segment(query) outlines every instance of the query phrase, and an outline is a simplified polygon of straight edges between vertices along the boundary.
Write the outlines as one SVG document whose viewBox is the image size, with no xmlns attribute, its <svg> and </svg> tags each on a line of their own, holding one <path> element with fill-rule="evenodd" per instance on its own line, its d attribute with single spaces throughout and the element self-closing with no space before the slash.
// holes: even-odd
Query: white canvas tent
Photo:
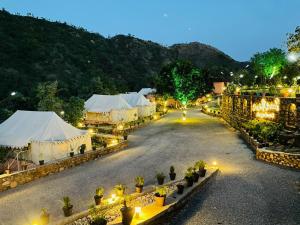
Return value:
<svg viewBox="0 0 300 225">
<path fill-rule="evenodd" d="M 94 95 L 88 99 L 85 103 L 86 117 L 86 123 L 91 124 L 117 124 L 123 122 L 129 122 L 137 120 L 138 116 L 137 108 L 131 106 L 119 95 Z"/>
<path fill-rule="evenodd" d="M 87 150 L 91 150 L 91 138 L 87 131 L 77 129 L 64 121 L 54 112 L 24 111 L 18 111 L 0 125 L 0 146 L 12 148 L 17 148 L 21 149 L 25 147 L 29 146 L 28 151 L 24 153 L 23 158 L 30 160 L 37 164 L 39 160 L 43 160 L 46 162 L 66 157 L 72 148 L 76 152 L 82 144 L 85 144 Z"/>
<path fill-rule="evenodd" d="M 142 88 L 138 93 L 143 95 L 146 96 L 150 94 L 156 93 L 156 89 L 152 88 Z"/>
<path fill-rule="evenodd" d="M 137 93 L 130 93 L 128 94 L 121 94 L 121 96 L 125 99 L 127 103 L 133 107 L 137 107 L 138 111 L 138 116 L 139 118 L 148 117 L 155 114 L 156 110 L 156 105 L 152 103 L 142 95 Z"/>
</svg>

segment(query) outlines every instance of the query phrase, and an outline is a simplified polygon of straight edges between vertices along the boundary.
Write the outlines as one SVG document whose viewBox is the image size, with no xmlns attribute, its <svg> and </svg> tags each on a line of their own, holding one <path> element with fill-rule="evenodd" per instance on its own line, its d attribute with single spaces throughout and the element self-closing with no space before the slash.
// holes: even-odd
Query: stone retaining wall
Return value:
<svg viewBox="0 0 300 225">
<path fill-rule="evenodd" d="M 256 152 L 256 158 L 260 160 L 266 161 L 272 163 L 278 164 L 284 166 L 300 169 L 300 154 L 296 154 L 280 152 L 272 151 L 271 150 L 257 149 Z"/>
<path fill-rule="evenodd" d="M 93 151 L 89 151 L 82 155 L 76 155 L 73 157 L 66 158 L 58 161 L 40 166 L 27 170 L 11 174 L 5 175 L 0 175 L 0 191 L 4 191 L 11 188 L 14 188 L 19 185 L 24 184 L 48 175 L 60 172 L 64 170 L 81 164 L 86 162 L 103 156 L 120 150 L 128 145 L 128 141 L 123 141 L 117 145 L 102 149 Z"/>
</svg>

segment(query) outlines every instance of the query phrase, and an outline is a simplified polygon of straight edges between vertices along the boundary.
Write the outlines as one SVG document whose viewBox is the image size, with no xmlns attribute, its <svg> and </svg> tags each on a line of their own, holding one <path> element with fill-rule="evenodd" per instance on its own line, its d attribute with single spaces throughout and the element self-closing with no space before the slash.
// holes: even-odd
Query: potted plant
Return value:
<svg viewBox="0 0 300 225">
<path fill-rule="evenodd" d="M 172 166 L 171 165 L 169 174 L 170 180 L 173 180 L 171 181 L 175 180 L 176 176 L 176 175 L 174 166 Z"/>
<path fill-rule="evenodd" d="M 123 206 L 120 210 L 122 215 L 122 224 L 125 225 L 130 225 L 134 215 L 134 208 L 130 207 L 127 206 L 125 198 L 123 202 Z"/>
<path fill-rule="evenodd" d="M 89 224 L 92 225 L 106 225 L 108 221 L 107 220 L 103 214 L 98 215 L 100 214 L 97 211 L 97 207 L 96 209 L 95 205 L 91 205 L 89 209 L 90 216 L 91 218 Z"/>
<path fill-rule="evenodd" d="M 49 224 L 50 216 L 50 215 L 44 207 L 41 212 L 40 218 L 41 224 L 42 225 L 47 225 Z"/>
<path fill-rule="evenodd" d="M 193 186 L 194 178 L 193 171 L 190 167 L 185 174 L 185 179 L 187 183 L 188 188 L 189 187 Z"/>
<path fill-rule="evenodd" d="M 123 136 L 124 140 L 128 140 L 128 133 L 126 132 L 125 131 Z"/>
<path fill-rule="evenodd" d="M 114 190 L 117 196 L 123 196 L 126 188 L 126 186 L 122 184 L 119 184 L 114 186 Z"/>
<path fill-rule="evenodd" d="M 70 152 L 70 157 L 73 157 L 74 155 L 74 150 L 72 148 Z"/>
<path fill-rule="evenodd" d="M 200 160 L 196 162 L 195 166 L 194 166 L 196 170 L 198 170 L 200 177 L 204 177 L 206 173 L 205 165 L 206 165 L 204 161 L 202 160 Z"/>
<path fill-rule="evenodd" d="M 195 183 L 198 182 L 200 176 L 198 172 L 197 172 L 195 168 L 193 168 L 193 176 L 194 180 L 193 180 Z"/>
<path fill-rule="evenodd" d="M 84 154 L 84 153 L 86 149 L 86 144 L 82 144 L 80 147 L 80 154 Z"/>
<path fill-rule="evenodd" d="M 162 185 L 164 183 L 165 175 L 161 172 L 159 173 L 157 173 L 156 176 L 157 181 L 159 185 Z"/>
<path fill-rule="evenodd" d="M 63 197 L 63 203 L 64 205 L 62 209 L 63 209 L 64 215 L 66 217 L 70 216 L 71 214 L 72 216 L 72 212 L 73 206 L 70 202 L 70 198 L 68 196 L 64 196 L 66 197 Z"/>
<path fill-rule="evenodd" d="M 135 178 L 135 182 L 136 183 L 135 185 L 137 194 L 138 193 L 142 193 L 144 184 L 144 178 L 140 176 L 138 176 Z"/>
<path fill-rule="evenodd" d="M 154 195 L 156 205 L 161 207 L 164 206 L 167 192 L 167 190 L 165 186 L 160 186 L 162 187 L 157 187 Z"/>
<path fill-rule="evenodd" d="M 104 192 L 104 188 L 102 187 L 98 187 L 96 190 L 94 198 L 95 202 L 96 205 L 100 205 L 101 203 L 101 201 L 103 197 Z"/>
<path fill-rule="evenodd" d="M 184 189 L 184 185 L 180 183 L 176 185 L 177 187 L 177 193 L 179 194 L 183 194 Z"/>
</svg>

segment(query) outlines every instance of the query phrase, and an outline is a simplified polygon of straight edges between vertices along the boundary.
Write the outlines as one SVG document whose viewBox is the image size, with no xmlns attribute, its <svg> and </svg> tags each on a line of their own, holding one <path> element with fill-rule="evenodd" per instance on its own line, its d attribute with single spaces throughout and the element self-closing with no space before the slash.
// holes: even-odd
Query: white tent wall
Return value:
<svg viewBox="0 0 300 225">
<path fill-rule="evenodd" d="M 39 164 L 39 160 L 43 160 L 46 162 L 52 161 L 67 157 L 72 149 L 74 150 L 75 154 L 78 152 L 81 145 L 84 144 L 86 145 L 86 151 L 88 151 L 92 149 L 90 134 L 87 134 L 73 139 L 61 142 L 32 142 L 28 151 L 28 153 L 24 154 L 24 158 L 28 160 L 30 160 L 37 164 Z"/>
<path fill-rule="evenodd" d="M 134 121 L 138 119 L 138 109 L 136 108 L 131 108 L 133 109 L 116 110 L 112 110 L 111 114 L 112 122 L 113 123 L 115 124 L 123 122 L 125 123 Z"/>
<path fill-rule="evenodd" d="M 110 124 L 112 120 L 111 118 L 111 114 L 110 112 L 106 113 L 87 112 L 86 114 L 86 118 L 85 119 L 87 123 L 96 124 L 106 124 L 104 123 Z"/>
<path fill-rule="evenodd" d="M 138 109 L 138 116 L 139 118 L 148 117 L 154 115 L 154 114 L 156 110 L 156 109 L 155 105 L 152 105 L 148 106 L 141 106 L 137 107 Z"/>
</svg>

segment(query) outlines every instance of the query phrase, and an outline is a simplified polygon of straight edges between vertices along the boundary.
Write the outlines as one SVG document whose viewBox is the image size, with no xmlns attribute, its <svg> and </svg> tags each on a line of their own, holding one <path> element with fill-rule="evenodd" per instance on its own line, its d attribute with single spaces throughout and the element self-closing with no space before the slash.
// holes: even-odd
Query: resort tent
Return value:
<svg viewBox="0 0 300 225">
<path fill-rule="evenodd" d="M 116 124 L 124 122 L 129 122 L 137 120 L 138 116 L 137 108 L 131 106 L 119 95 L 98 95 L 94 94 L 93 96 L 88 99 L 85 103 L 86 117 L 85 119 L 87 124 Z"/>
<path fill-rule="evenodd" d="M 75 151 L 79 149 L 82 144 L 85 144 L 87 150 L 91 150 L 91 138 L 87 131 L 77 129 L 64 121 L 54 112 L 28 111 L 18 111 L 0 125 L 0 146 L 15 149 L 23 149 L 28 146 L 28 149 L 20 157 L 38 164 L 39 160 L 43 160 L 46 162 L 66 157 L 72 149 Z"/>
<path fill-rule="evenodd" d="M 156 105 L 153 103 L 152 103 L 141 94 L 135 93 L 130 93 L 128 94 L 121 94 L 121 96 L 125 99 L 127 103 L 133 107 L 137 107 L 138 111 L 138 117 L 140 118 L 152 116 L 156 111 Z"/>
<path fill-rule="evenodd" d="M 141 94 L 145 96 L 156 93 L 156 89 L 152 88 L 143 88 L 137 93 Z"/>
</svg>

